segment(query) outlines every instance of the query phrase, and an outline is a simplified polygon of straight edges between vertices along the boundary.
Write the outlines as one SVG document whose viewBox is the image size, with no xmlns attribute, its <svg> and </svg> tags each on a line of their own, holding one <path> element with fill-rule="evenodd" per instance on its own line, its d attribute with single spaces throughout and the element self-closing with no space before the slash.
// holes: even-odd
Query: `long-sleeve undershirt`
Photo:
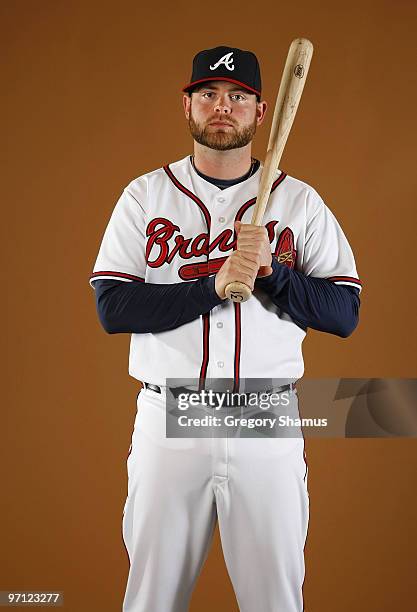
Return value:
<svg viewBox="0 0 417 612">
<path fill-rule="evenodd" d="M 155 333 L 170 330 L 193 320 L 220 304 L 222 300 L 215 291 L 215 275 L 194 281 L 169 284 L 155 284 L 135 281 L 129 282 L 107 279 L 97 279 L 94 283 L 98 315 L 105 330 L 109 333 Z M 270 297 L 271 301 L 292 318 L 296 324 L 305 330 L 310 328 L 344 337 L 350 336 L 358 322 L 360 302 L 358 289 L 347 285 L 338 285 L 329 280 L 307 276 L 273 260 L 272 265 L 273 271 L 271 275 L 256 280 L 256 287 L 260 288 Z"/>
</svg>

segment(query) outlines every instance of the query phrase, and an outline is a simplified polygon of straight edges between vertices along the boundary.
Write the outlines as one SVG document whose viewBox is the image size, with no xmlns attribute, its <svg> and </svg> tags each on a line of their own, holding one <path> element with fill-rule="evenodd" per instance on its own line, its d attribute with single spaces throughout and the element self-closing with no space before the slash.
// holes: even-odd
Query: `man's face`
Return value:
<svg viewBox="0 0 417 612">
<path fill-rule="evenodd" d="M 262 123 L 266 108 L 266 102 L 257 103 L 256 95 L 249 92 L 230 82 L 216 81 L 210 81 L 195 89 L 190 97 L 184 95 L 184 108 L 192 137 L 199 143 L 209 148 L 219 150 L 227 150 L 244 147 L 252 140 L 255 134 L 257 125 Z"/>
</svg>

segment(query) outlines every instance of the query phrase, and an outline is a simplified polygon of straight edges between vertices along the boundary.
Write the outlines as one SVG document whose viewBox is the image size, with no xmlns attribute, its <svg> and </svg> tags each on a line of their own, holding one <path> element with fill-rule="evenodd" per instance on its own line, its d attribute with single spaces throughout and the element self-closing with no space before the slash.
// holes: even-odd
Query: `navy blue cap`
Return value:
<svg viewBox="0 0 417 612">
<path fill-rule="evenodd" d="M 191 93 L 194 88 L 200 84 L 209 81 L 221 80 L 234 83 L 254 94 L 260 98 L 261 94 L 261 83 L 260 68 L 256 55 L 252 52 L 226 46 L 219 46 L 214 48 L 201 51 L 195 55 L 193 62 L 192 73 L 190 83 L 183 88 L 181 91 Z"/>
</svg>

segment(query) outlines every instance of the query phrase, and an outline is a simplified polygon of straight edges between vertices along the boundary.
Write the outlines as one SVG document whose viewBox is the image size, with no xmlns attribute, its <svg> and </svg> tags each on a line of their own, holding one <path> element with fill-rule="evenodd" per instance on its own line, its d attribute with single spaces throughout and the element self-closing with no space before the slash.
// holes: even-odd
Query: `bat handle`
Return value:
<svg viewBox="0 0 417 612">
<path fill-rule="evenodd" d="M 243 302 L 247 301 L 250 297 L 252 293 L 251 289 L 245 284 L 240 282 L 233 282 L 228 284 L 225 288 L 226 297 L 237 303 Z"/>
</svg>

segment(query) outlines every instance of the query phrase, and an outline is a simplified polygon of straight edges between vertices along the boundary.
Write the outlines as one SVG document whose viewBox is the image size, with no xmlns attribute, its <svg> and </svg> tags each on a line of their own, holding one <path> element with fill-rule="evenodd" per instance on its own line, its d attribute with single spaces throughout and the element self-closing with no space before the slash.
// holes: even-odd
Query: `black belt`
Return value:
<svg viewBox="0 0 417 612">
<path fill-rule="evenodd" d="M 264 394 L 281 393 L 288 390 L 292 390 L 296 388 L 296 383 L 290 383 L 276 388 L 254 392 L 260 394 Z M 196 390 L 189 389 L 185 387 L 169 388 L 176 398 L 180 393 L 196 393 Z M 145 388 L 155 392 L 161 394 L 161 388 L 160 386 L 145 382 L 143 382 Z M 250 395 L 250 393 L 243 393 L 239 395 Z"/>
</svg>

